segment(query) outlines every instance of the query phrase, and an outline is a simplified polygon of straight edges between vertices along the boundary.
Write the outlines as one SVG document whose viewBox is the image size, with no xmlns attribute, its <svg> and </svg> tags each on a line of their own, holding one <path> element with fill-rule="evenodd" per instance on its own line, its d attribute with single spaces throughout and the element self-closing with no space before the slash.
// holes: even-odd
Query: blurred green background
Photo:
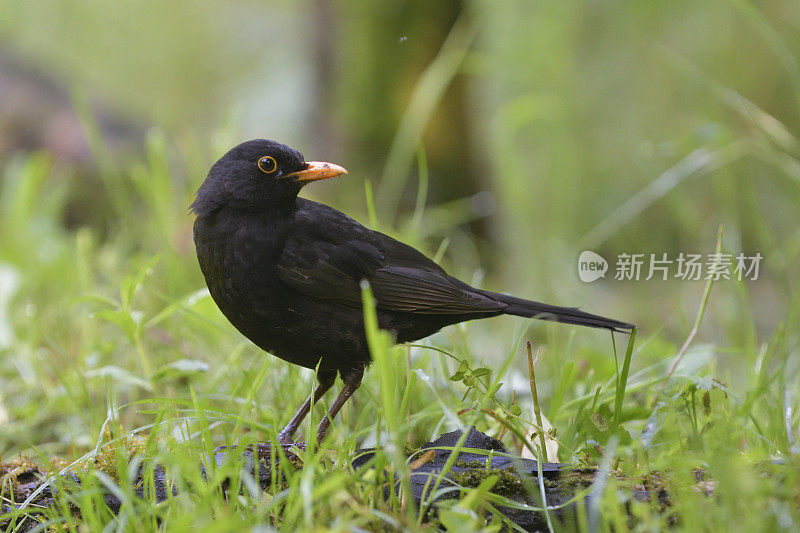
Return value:
<svg viewBox="0 0 800 533">
<path fill-rule="evenodd" d="M 0 201 L 0 344 L 4 369 L 0 399 L 5 421 L 35 414 L 37 408 L 14 404 L 14 395 L 42 387 L 44 397 L 58 398 L 59 387 L 82 387 L 79 377 L 65 386 L 65 369 L 112 368 L 135 375 L 149 350 L 170 350 L 199 358 L 226 348 L 201 337 L 202 327 L 136 334 L 137 326 L 117 317 L 133 341 L 122 347 L 84 329 L 98 299 L 121 298 L 119 308 L 155 310 L 204 287 L 194 255 L 188 204 L 211 164 L 231 146 L 251 138 L 273 138 L 299 149 L 310 159 L 337 162 L 351 171 L 345 178 L 307 188 L 304 193 L 439 256 L 452 274 L 487 288 L 588 310 L 639 324 L 643 339 L 658 334 L 658 342 L 679 347 L 692 327 L 704 281 L 614 281 L 613 260 L 619 253 L 712 253 L 722 223 L 725 251 L 764 255 L 758 281 L 716 283 L 698 339 L 717 347 L 712 356 L 726 379 L 743 379 L 738 361 L 771 335 L 798 299 L 800 179 L 800 12 L 795 1 L 534 2 L 509 0 L 453 2 L 259 1 L 27 1 L 5 1 L 0 12 L 0 154 L 3 177 Z M 502 355 L 519 320 L 496 319 L 471 326 L 472 351 L 490 363 Z M 577 256 L 593 249 L 612 263 L 608 277 L 590 284 L 577 278 Z M 597 332 L 538 325 L 530 333 L 538 340 L 574 335 L 581 343 L 606 344 Z M 123 295 L 144 264 L 143 276 L 153 273 L 135 307 Z M 14 449 L 24 444 L 27 421 L 4 443 Z M 375 193 L 376 216 L 368 215 L 367 191 Z"/>
</svg>

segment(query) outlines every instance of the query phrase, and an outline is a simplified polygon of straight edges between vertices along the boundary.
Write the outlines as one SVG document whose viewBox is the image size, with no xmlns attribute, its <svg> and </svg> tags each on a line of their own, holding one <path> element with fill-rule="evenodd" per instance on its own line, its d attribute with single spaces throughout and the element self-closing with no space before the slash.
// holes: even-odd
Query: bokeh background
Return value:
<svg viewBox="0 0 800 533">
<path fill-rule="evenodd" d="M 240 340 L 218 316 L 207 329 L 226 331 L 226 341 L 202 337 L 202 326 L 157 328 L 162 322 L 195 320 L 171 314 L 169 304 L 204 288 L 193 250 L 188 204 L 211 164 L 232 145 L 251 138 L 272 138 L 300 149 L 308 159 L 333 161 L 349 168 L 349 176 L 307 188 L 303 193 L 436 255 L 455 275 L 487 288 L 585 309 L 639 324 L 641 337 L 658 345 L 681 346 L 695 318 L 705 282 L 613 280 L 613 260 L 619 253 L 712 253 L 720 225 L 724 225 L 723 250 L 764 256 L 758 281 L 716 283 L 698 336 L 725 379 L 747 381 L 742 364 L 788 315 L 796 318 L 800 244 L 800 11 L 793 0 L 746 1 L 562 2 L 499 1 L 361 2 L 351 0 L 257 1 L 84 2 L 27 0 L 4 2 L 0 14 L 0 221 L 0 359 L 3 365 L 0 404 L 5 448 L 15 450 L 52 438 L 61 451 L 103 423 L 76 409 L 71 417 L 49 407 L 99 376 L 108 382 L 86 397 L 102 405 L 116 382 L 145 394 L 157 360 L 206 360 Z M 490 364 L 505 353 L 521 321 L 497 319 L 470 326 L 471 351 Z M 607 337 L 597 332 L 538 325 L 529 334 L 545 344 L 553 337 L 606 347 Z M 590 284 L 578 280 L 577 257 L 585 249 L 611 260 L 611 275 Z M 120 345 L 87 324 L 101 316 L 127 333 L 131 342 Z M 559 362 L 555 352 L 546 371 L 557 377 Z M 31 428 L 55 428 L 38 435 Z"/>
</svg>

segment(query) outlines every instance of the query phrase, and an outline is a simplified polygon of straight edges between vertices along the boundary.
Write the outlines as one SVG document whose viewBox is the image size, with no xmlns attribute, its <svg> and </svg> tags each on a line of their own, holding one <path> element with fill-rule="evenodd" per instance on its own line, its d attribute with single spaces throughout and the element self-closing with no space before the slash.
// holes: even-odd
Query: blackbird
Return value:
<svg viewBox="0 0 800 533">
<path fill-rule="evenodd" d="M 190 207 L 196 216 L 193 236 L 200 266 L 213 300 L 231 323 L 258 347 L 288 362 L 318 371 L 318 386 L 277 437 L 281 444 L 288 445 L 310 408 L 333 384 L 338 372 L 345 385 L 318 426 L 316 442 L 322 442 L 331 420 L 359 386 L 365 368 L 370 362 L 361 304 L 361 280 L 367 280 L 375 296 L 379 327 L 392 333 L 398 343 L 421 339 L 452 323 L 507 314 L 538 318 L 623 332 L 634 326 L 571 308 L 558 307 L 475 288 L 449 275 L 439 265 L 415 249 L 384 234 L 369 229 L 331 207 L 297 196 L 307 183 L 348 173 L 342 166 L 323 162 L 306 162 L 300 152 L 271 140 L 251 140 L 234 147 L 213 165 Z"/>
</svg>

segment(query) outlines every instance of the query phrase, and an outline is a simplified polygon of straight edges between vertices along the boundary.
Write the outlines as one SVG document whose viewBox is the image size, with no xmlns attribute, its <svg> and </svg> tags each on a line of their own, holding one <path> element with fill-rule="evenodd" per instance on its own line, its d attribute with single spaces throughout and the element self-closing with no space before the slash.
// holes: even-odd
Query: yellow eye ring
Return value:
<svg viewBox="0 0 800 533">
<path fill-rule="evenodd" d="M 277 162 L 273 157 L 269 156 L 264 156 L 259 159 L 257 163 L 258 168 L 263 172 L 267 174 L 273 174 L 277 169 Z"/>
</svg>

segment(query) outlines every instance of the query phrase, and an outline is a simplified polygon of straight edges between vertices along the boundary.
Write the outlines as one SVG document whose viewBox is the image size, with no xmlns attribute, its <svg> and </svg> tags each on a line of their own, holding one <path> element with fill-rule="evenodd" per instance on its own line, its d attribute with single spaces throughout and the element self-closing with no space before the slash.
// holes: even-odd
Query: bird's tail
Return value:
<svg viewBox="0 0 800 533">
<path fill-rule="evenodd" d="M 518 298 L 505 294 L 480 291 L 485 295 L 509 305 L 503 312 L 509 314 L 524 317 L 534 317 L 539 319 L 550 320 L 565 323 L 605 329 L 625 333 L 629 332 L 635 325 L 588 313 L 575 308 L 560 307 Z"/>
</svg>

